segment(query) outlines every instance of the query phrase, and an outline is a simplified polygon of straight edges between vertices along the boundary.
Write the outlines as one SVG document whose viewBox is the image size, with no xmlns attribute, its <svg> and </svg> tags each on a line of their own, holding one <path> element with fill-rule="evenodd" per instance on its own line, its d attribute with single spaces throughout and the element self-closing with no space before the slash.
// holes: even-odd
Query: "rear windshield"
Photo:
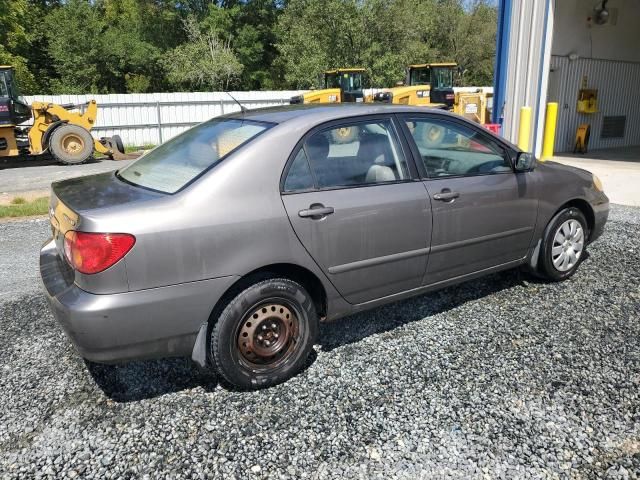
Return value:
<svg viewBox="0 0 640 480">
<path fill-rule="evenodd" d="M 203 172 L 219 162 L 224 157 L 272 126 L 271 124 L 239 119 L 220 119 L 206 122 L 190 129 L 152 150 L 132 164 L 117 173 L 120 178 L 130 183 L 165 193 L 175 193 Z"/>
</svg>

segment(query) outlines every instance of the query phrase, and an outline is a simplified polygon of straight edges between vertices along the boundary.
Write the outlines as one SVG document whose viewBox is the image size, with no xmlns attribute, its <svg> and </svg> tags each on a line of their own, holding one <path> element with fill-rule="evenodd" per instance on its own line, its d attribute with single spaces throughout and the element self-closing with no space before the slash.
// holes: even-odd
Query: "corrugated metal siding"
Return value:
<svg viewBox="0 0 640 480">
<path fill-rule="evenodd" d="M 591 136 L 588 149 L 599 149 L 640 145 L 640 63 L 624 62 L 584 58 L 571 61 L 565 56 L 552 56 L 551 67 L 557 77 L 557 93 L 559 104 L 559 114 L 555 145 L 556 152 L 565 152 L 573 150 L 577 126 L 588 122 L 591 126 Z M 578 92 L 582 85 L 584 75 L 587 77 L 587 87 L 598 89 L 598 112 L 594 114 L 581 114 L 577 112 Z M 600 139 L 604 116 L 618 116 L 623 115 L 627 117 L 624 138 Z M 556 100 L 549 97 L 550 101 Z"/>
<path fill-rule="evenodd" d="M 547 0 L 513 0 L 510 36 L 509 43 L 508 76 L 506 89 L 503 126 L 503 136 L 516 143 L 518 135 L 520 108 L 529 105 L 532 109 L 532 116 L 534 124 L 537 113 L 539 101 L 540 73 L 543 67 L 544 57 L 542 53 L 544 40 Z M 533 146 L 534 129 L 532 127 L 531 138 L 531 145 Z"/>
</svg>

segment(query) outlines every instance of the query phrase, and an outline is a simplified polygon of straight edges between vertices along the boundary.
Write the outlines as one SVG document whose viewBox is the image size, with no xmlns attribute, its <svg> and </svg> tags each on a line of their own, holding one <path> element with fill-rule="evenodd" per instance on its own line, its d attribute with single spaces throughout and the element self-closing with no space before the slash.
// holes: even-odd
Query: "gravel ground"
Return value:
<svg viewBox="0 0 640 480">
<path fill-rule="evenodd" d="M 29 252 L 47 231 L 40 222 L 1 225 L 3 278 L 27 269 L 30 273 L 18 278 L 19 292 L 0 298 L 0 478 L 357 478 L 640 478 L 640 209 L 614 207 L 605 236 L 590 248 L 591 255 L 574 279 L 561 284 L 544 284 L 510 271 L 354 316 L 323 327 L 322 339 L 304 372 L 281 386 L 254 393 L 231 392 L 219 386 L 214 375 L 201 374 L 185 360 L 138 362 L 119 367 L 87 366 L 73 351 L 34 287 L 35 256 L 32 252 L 27 260 L 4 249 L 7 231 L 11 244 Z"/>
</svg>

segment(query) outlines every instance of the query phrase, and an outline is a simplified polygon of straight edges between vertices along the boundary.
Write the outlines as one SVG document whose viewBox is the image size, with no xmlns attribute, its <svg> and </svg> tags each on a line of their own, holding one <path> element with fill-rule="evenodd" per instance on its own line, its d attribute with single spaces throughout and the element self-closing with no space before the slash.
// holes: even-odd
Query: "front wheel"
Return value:
<svg viewBox="0 0 640 480">
<path fill-rule="evenodd" d="M 568 279 L 575 273 L 586 254 L 586 242 L 588 238 L 588 226 L 584 215 L 578 208 L 570 207 L 559 212 L 550 222 L 545 231 L 538 264 L 540 273 L 549 280 L 560 281 Z"/>
<path fill-rule="evenodd" d="M 273 278 L 253 284 L 237 295 L 224 309 L 212 329 L 210 339 L 209 352 L 215 369 L 226 382 L 239 389 L 250 390 L 271 386 L 285 381 L 300 371 L 307 359 L 318 335 L 318 318 L 314 304 L 309 294 L 300 284 L 285 278 Z"/>
<path fill-rule="evenodd" d="M 49 149 L 51 154 L 58 162 L 69 165 L 78 164 L 85 162 L 90 158 L 94 150 L 94 141 L 92 135 L 84 128 L 78 125 L 72 124 L 65 124 L 56 128 L 51 135 L 49 142 Z"/>
</svg>

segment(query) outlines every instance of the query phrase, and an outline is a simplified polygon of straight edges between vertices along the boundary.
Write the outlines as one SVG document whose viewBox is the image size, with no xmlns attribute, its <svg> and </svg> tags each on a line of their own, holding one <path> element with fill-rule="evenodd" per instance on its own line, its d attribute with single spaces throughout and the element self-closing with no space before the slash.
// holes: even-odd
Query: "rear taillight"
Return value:
<svg viewBox="0 0 640 480">
<path fill-rule="evenodd" d="M 82 273 L 87 274 L 94 274 L 105 270 L 113 265 L 123 258 L 131 249 L 135 243 L 135 238 L 133 235 L 120 233 L 92 233 L 84 232 L 70 231 L 66 233 L 64 241 L 64 249 L 67 260 L 73 268 Z"/>
</svg>

